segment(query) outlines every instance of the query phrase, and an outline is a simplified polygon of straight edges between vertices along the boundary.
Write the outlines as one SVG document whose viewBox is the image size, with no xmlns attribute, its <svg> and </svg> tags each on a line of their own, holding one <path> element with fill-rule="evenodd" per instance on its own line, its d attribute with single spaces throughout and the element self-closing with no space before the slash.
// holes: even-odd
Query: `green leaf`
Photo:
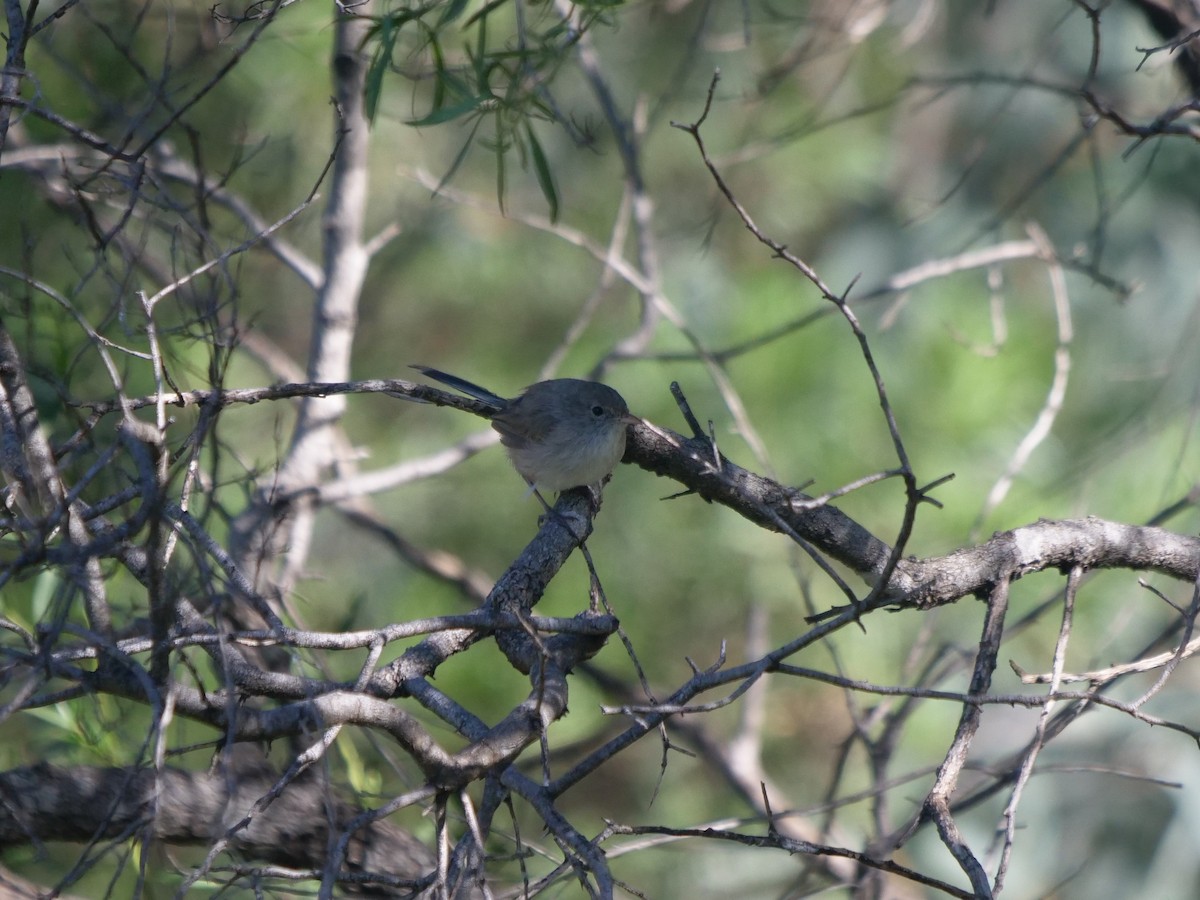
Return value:
<svg viewBox="0 0 1200 900">
<path fill-rule="evenodd" d="M 364 102 L 367 119 L 370 123 L 374 123 L 383 89 L 384 78 L 389 70 L 397 38 L 401 30 L 394 17 L 387 16 L 379 23 L 378 43 L 370 61 L 366 77 Z"/>
<path fill-rule="evenodd" d="M 473 55 L 473 62 L 476 68 L 476 78 L 481 90 L 486 89 L 490 68 L 487 64 L 488 57 L 487 48 L 487 19 L 483 18 L 479 22 L 477 33 L 477 46 Z"/>
<path fill-rule="evenodd" d="M 505 154 L 504 150 L 505 142 L 502 138 L 500 117 L 498 113 L 495 117 L 497 125 L 497 139 L 495 147 L 495 154 L 497 169 L 497 199 L 501 215 L 505 215 L 506 171 Z"/>
<path fill-rule="evenodd" d="M 462 26 L 465 29 L 484 19 L 494 11 L 509 1 L 507 0 L 491 0 L 471 16 Z"/>
<path fill-rule="evenodd" d="M 439 28 L 444 26 L 458 18 L 463 13 L 470 0 L 451 0 L 446 5 L 441 15 L 438 20 L 437 27 Z"/>
<path fill-rule="evenodd" d="M 555 186 L 552 172 L 547 159 L 530 123 L 526 121 L 525 126 L 535 173 L 543 195 L 548 203 L 551 222 L 556 222 L 559 210 L 559 199 Z"/>
<path fill-rule="evenodd" d="M 450 167 L 439 182 L 433 193 L 437 194 L 445 184 L 447 184 L 465 159 L 469 151 L 474 144 L 475 136 L 482 121 L 482 117 L 475 121 L 470 133 L 457 154 Z"/>
<path fill-rule="evenodd" d="M 459 118 L 478 109 L 480 105 L 492 98 L 481 95 L 473 95 L 457 103 L 435 109 L 425 116 L 417 119 L 408 120 L 406 124 L 416 127 L 422 127 L 440 124 Z"/>
<path fill-rule="evenodd" d="M 455 79 L 447 69 L 444 55 L 437 31 L 421 23 L 427 34 L 428 44 L 433 58 L 435 75 L 432 108 L 437 109 L 444 107 L 446 101 L 447 87 L 455 83 Z"/>
</svg>

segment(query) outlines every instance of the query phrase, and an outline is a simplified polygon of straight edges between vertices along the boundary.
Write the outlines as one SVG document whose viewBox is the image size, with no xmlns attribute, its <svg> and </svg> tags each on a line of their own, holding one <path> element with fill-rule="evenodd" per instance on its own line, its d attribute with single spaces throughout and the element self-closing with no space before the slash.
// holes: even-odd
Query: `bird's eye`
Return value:
<svg viewBox="0 0 1200 900">
<path fill-rule="evenodd" d="M 596 404 L 591 407 L 591 412 L 594 416 L 598 418 L 603 416 L 604 412 L 604 408 L 600 405 Z"/>
</svg>

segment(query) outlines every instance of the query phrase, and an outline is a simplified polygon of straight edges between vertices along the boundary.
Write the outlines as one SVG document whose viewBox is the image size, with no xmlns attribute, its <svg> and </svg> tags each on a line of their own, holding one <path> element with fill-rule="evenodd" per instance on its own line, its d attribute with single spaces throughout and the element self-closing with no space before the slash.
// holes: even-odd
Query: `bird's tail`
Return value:
<svg viewBox="0 0 1200 900">
<path fill-rule="evenodd" d="M 431 367 L 420 365 L 411 365 L 410 367 L 433 379 L 456 389 L 483 402 L 495 405 L 498 409 L 502 409 L 509 404 L 507 400 L 480 386 L 461 378 Z"/>
</svg>

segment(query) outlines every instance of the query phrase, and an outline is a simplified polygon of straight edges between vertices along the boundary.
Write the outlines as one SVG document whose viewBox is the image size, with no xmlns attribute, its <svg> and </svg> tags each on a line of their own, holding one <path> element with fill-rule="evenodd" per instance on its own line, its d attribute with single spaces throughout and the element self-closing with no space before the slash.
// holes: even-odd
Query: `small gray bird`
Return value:
<svg viewBox="0 0 1200 900">
<path fill-rule="evenodd" d="M 627 427 L 641 420 L 631 414 L 625 401 L 617 391 L 599 382 L 568 378 L 547 380 L 530 385 L 517 398 L 507 399 L 469 381 L 430 367 L 414 365 L 414 369 L 485 403 L 495 409 L 490 420 L 518 473 L 534 488 L 549 491 L 560 491 L 579 486 L 597 485 L 611 473 L 624 455 Z"/>
</svg>

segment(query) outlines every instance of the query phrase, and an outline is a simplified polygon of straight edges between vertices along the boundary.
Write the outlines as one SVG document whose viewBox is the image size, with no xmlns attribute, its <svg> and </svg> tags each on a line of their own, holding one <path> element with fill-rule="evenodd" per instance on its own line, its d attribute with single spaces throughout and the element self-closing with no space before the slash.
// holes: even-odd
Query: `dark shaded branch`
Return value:
<svg viewBox="0 0 1200 900">
<path fill-rule="evenodd" d="M 248 812 L 256 800 L 270 790 L 278 775 L 261 765 L 233 772 L 192 772 L 170 767 L 159 771 L 84 766 L 67 768 L 43 764 L 0 772 L 0 844 L 10 847 L 37 841 L 87 841 L 97 837 L 114 840 L 148 826 L 155 839 L 174 844 L 205 845 Z M 229 850 L 280 865 L 317 870 L 324 868 L 331 835 L 359 811 L 330 795 L 325 786 L 312 779 L 298 779 L 230 840 Z M 410 834 L 385 821 L 378 821 L 354 833 L 344 869 L 398 887 L 415 884 L 434 867 L 434 856 Z"/>
</svg>

